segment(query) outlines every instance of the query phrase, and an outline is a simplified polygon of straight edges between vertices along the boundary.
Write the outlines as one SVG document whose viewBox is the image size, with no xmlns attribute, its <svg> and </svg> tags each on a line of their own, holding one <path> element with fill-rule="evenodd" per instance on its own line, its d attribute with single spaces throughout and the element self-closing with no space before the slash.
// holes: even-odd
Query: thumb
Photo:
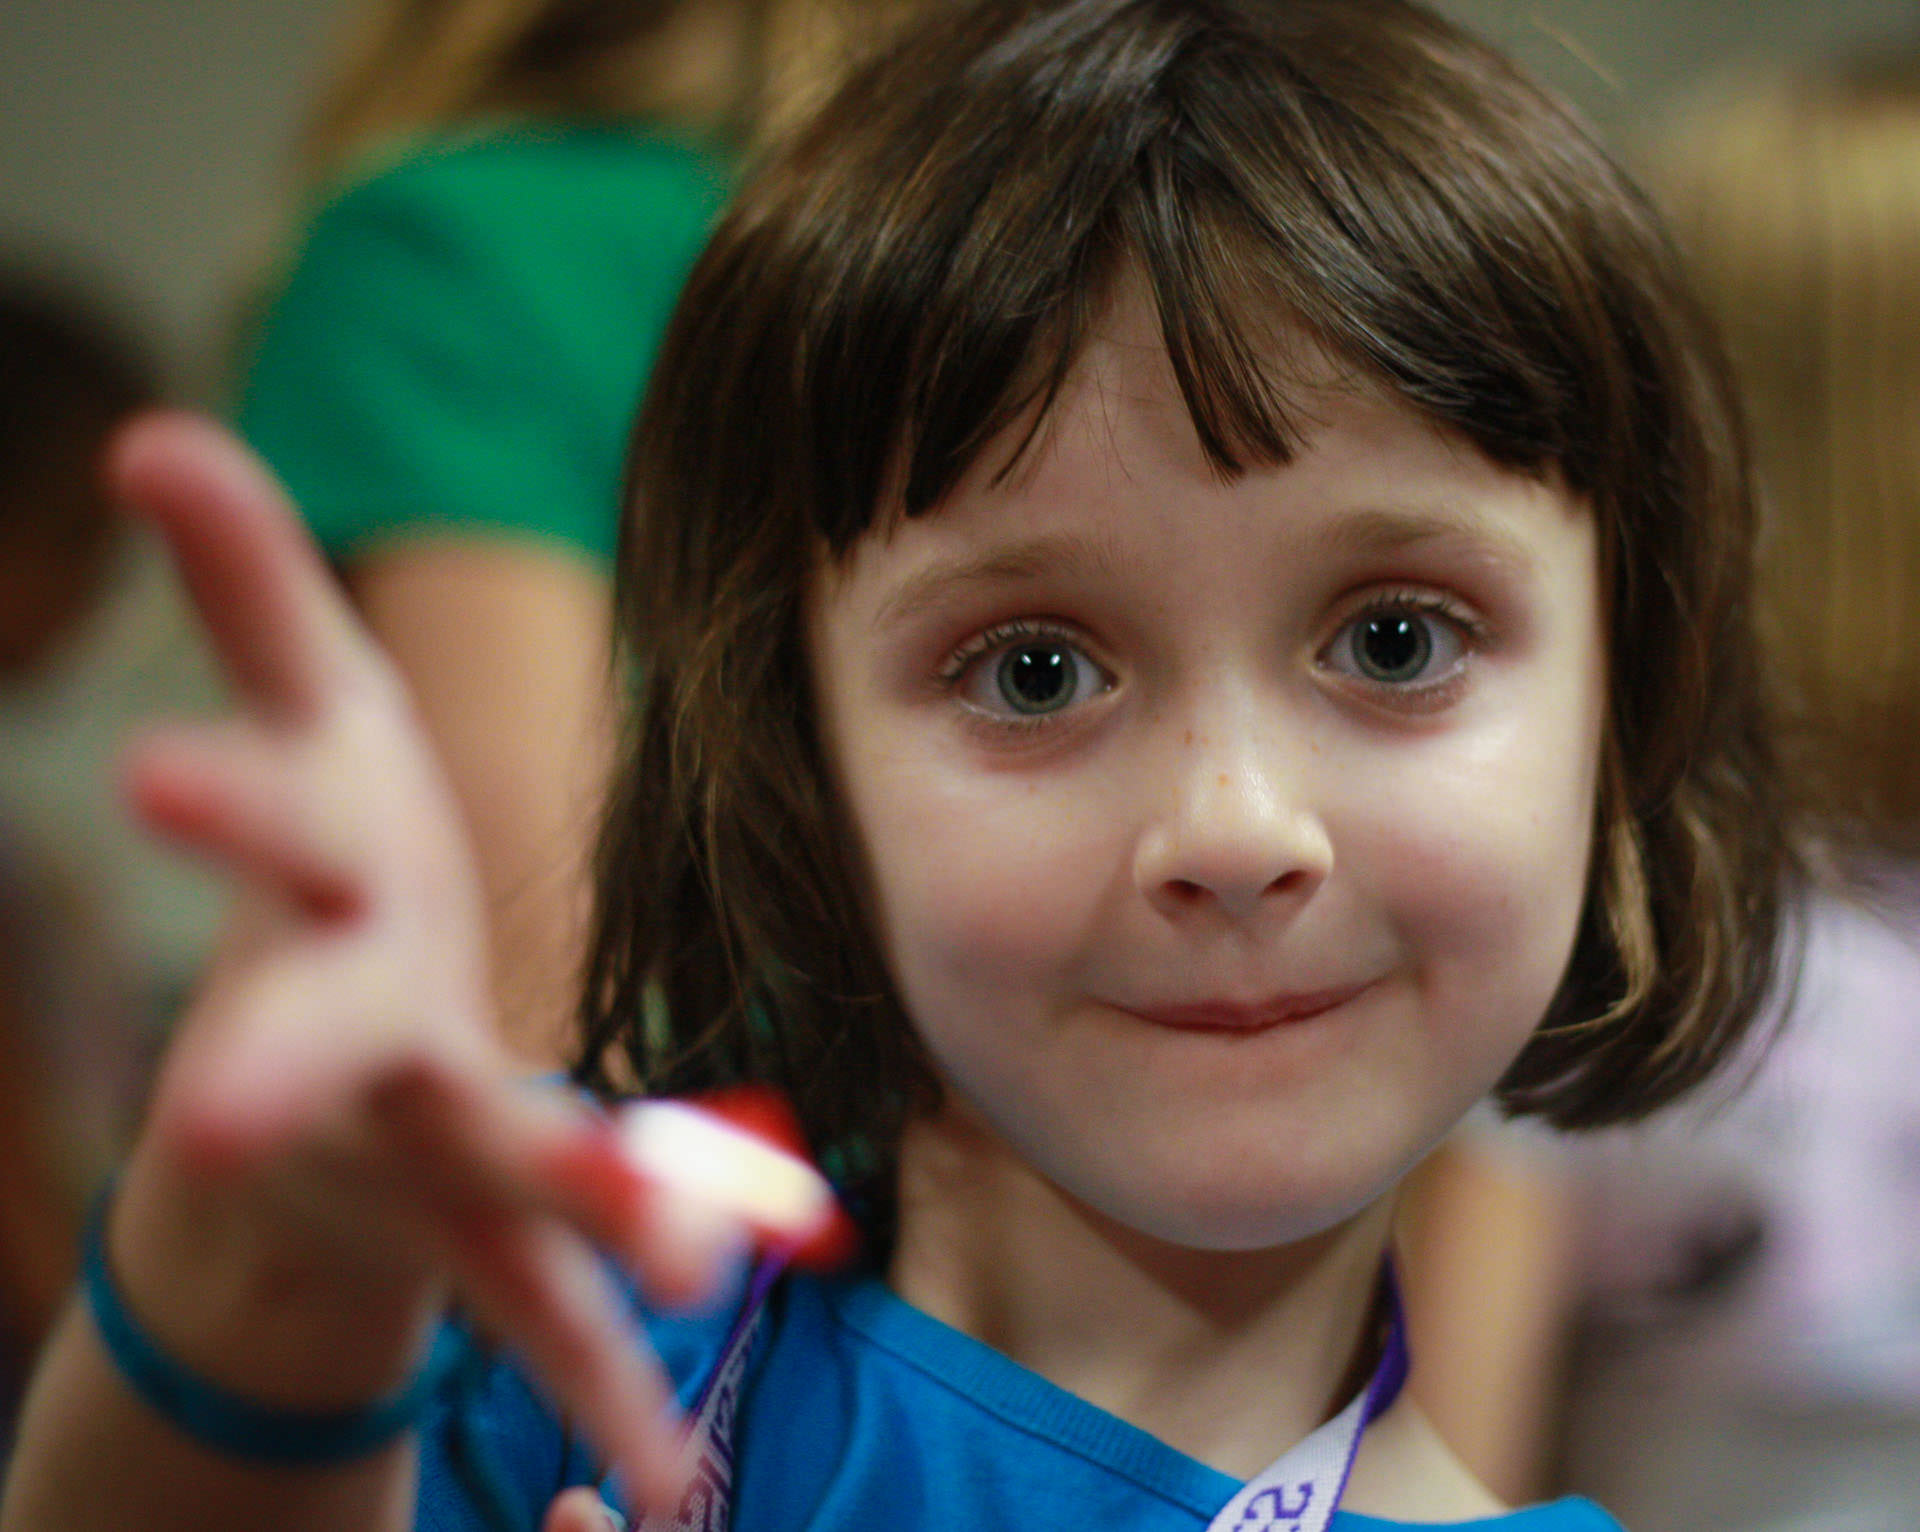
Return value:
<svg viewBox="0 0 1920 1532">
<path fill-rule="evenodd" d="M 599 1493 L 591 1487 L 582 1486 L 566 1490 L 553 1501 L 542 1524 L 542 1532 L 627 1532 L 626 1520 L 602 1499 Z"/>
</svg>

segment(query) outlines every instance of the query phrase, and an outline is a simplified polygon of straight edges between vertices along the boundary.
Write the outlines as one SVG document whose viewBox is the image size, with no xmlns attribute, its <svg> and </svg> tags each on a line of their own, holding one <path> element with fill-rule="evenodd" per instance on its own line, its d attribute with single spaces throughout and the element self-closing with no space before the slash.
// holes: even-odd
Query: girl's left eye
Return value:
<svg viewBox="0 0 1920 1532">
<path fill-rule="evenodd" d="M 1001 630 L 984 633 L 977 642 L 955 658 L 952 675 L 964 700 L 984 713 L 1010 721 L 1037 719 L 1059 714 L 1087 701 L 1110 687 L 1112 679 L 1077 643 L 1063 634 Z"/>
<path fill-rule="evenodd" d="M 1408 602 L 1393 602 L 1370 607 L 1344 625 L 1324 654 L 1331 669 L 1380 687 L 1416 689 L 1433 686 L 1454 676 L 1468 655 L 1470 631 L 1467 624 L 1446 610 Z"/>
</svg>

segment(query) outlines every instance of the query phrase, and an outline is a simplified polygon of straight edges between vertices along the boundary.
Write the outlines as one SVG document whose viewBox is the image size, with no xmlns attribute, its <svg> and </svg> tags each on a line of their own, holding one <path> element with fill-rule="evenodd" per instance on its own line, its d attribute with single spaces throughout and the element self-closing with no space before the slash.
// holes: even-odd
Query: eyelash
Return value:
<svg viewBox="0 0 1920 1532">
<path fill-rule="evenodd" d="M 1071 645 L 1097 666 L 1084 636 L 1069 624 L 1037 619 L 1018 618 L 995 624 L 968 638 L 952 652 L 937 673 L 938 682 L 948 691 L 957 693 L 979 662 L 1019 642 L 1043 639 Z M 995 713 L 974 706 L 970 710 L 974 724 L 1005 736 L 1032 736 L 1061 727 L 1063 719 L 1058 713 L 1039 713 L 1028 716 Z"/>
<path fill-rule="evenodd" d="M 1372 693 L 1415 708 L 1443 706 L 1460 686 L 1468 660 L 1491 646 L 1492 634 L 1485 621 L 1451 596 L 1425 588 L 1407 588 L 1371 592 L 1342 618 L 1331 639 L 1321 652 L 1324 656 L 1362 621 L 1383 615 L 1409 614 L 1437 619 L 1452 628 L 1462 643 L 1462 660 L 1441 677 L 1429 682 L 1389 683 L 1341 674 L 1343 679 L 1368 689 Z"/>
<path fill-rule="evenodd" d="M 1453 597 L 1425 587 L 1409 587 L 1372 592 L 1345 617 L 1345 623 L 1382 612 L 1410 612 L 1438 616 L 1450 622 L 1467 637 L 1479 643 L 1486 637 L 1485 625 L 1477 615 Z"/>
<path fill-rule="evenodd" d="M 958 684 L 977 660 L 1017 641 L 1036 638 L 1052 639 L 1079 644 L 1081 640 L 1078 634 L 1066 625 L 1021 618 L 996 624 L 968 638 L 949 656 L 938 674 L 941 681 L 950 685 Z"/>
</svg>

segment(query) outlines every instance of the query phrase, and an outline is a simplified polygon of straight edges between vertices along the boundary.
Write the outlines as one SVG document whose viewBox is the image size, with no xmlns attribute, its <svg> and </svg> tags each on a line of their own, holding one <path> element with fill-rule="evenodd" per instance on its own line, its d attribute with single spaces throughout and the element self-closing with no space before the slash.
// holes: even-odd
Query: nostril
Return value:
<svg viewBox="0 0 1920 1532">
<path fill-rule="evenodd" d="M 1165 879 L 1160 886 L 1162 895 L 1170 905 L 1182 908 L 1192 908 L 1215 903 L 1232 910 L 1249 913 L 1271 896 L 1283 896 L 1304 888 L 1314 880 L 1304 869 L 1291 869 L 1263 885 L 1243 884 L 1229 877 L 1213 880 L 1178 877 Z"/>
</svg>

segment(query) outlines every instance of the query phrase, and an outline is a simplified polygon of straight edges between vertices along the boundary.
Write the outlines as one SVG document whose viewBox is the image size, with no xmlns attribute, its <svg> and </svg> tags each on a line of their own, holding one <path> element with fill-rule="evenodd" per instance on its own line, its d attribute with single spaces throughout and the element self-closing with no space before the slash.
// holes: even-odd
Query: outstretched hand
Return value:
<svg viewBox="0 0 1920 1532">
<path fill-rule="evenodd" d="M 219 725 L 168 728 L 134 744 L 124 774 L 134 809 L 149 828 L 219 865 L 237 881 L 236 922 L 167 1077 L 165 1121 L 197 1163 L 210 1170 L 268 1155 L 362 1087 L 374 1048 L 396 1063 L 409 1053 L 485 1069 L 496 1062 L 485 1021 L 484 927 L 462 831 L 397 680 L 355 621 L 278 487 L 246 450 L 219 428 L 191 417 L 162 415 L 139 420 L 116 441 L 109 469 L 123 502 L 161 533 L 234 689 L 238 716 Z M 358 1046 L 343 1048 L 343 1025 Z"/>
<path fill-rule="evenodd" d="M 334 1332 L 316 1323 L 309 1346 L 258 1347 L 205 1307 L 176 1229 L 194 1225 L 193 1259 L 294 1271 L 299 1292 L 335 1285 L 397 1296 L 429 1316 L 452 1290 L 519 1352 L 623 1475 L 637 1502 L 663 1506 L 678 1493 L 682 1452 L 664 1384 L 605 1280 L 596 1246 L 620 1256 L 659 1297 L 689 1296 L 709 1280 L 716 1251 L 685 1234 L 713 1221 L 671 1217 L 670 1196 L 623 1159 L 605 1122 L 569 1092 L 519 1081 L 491 1023 L 481 895 L 457 812 L 399 682 L 356 621 L 276 483 L 230 434 L 193 417 L 155 414 L 125 429 L 109 460 L 119 497 L 163 535 L 234 687 L 238 716 L 219 725 L 170 728 L 137 744 L 126 761 L 126 790 L 145 824 L 234 876 L 237 910 L 227 941 L 170 1054 L 109 1229 L 115 1261 L 137 1306 L 186 1360 L 238 1390 L 316 1408 L 338 1408 L 364 1378 L 403 1374 L 417 1350 L 422 1326 L 400 1327 L 399 1355 L 342 1359 Z"/>
</svg>

